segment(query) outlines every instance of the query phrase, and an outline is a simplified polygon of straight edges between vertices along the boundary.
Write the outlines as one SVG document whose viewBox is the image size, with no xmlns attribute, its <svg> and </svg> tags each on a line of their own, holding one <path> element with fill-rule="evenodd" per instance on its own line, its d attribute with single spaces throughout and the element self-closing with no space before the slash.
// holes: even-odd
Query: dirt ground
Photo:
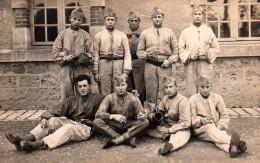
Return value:
<svg viewBox="0 0 260 163">
<path fill-rule="evenodd" d="M 76 142 L 64 145 L 53 150 L 42 149 L 27 153 L 22 151 L 17 151 L 13 145 L 9 143 L 5 137 L 5 133 L 8 132 L 24 135 L 28 133 L 33 127 L 37 125 L 38 121 L 27 121 L 23 122 L 5 121 L 0 122 L 0 163 L 27 162 L 70 162 L 105 162 L 109 163 L 118 162 L 122 163 L 135 162 L 135 163 L 142 162 L 224 162 L 222 163 L 231 162 L 260 162 L 260 118 L 239 118 L 235 119 L 231 119 L 230 128 L 227 132 L 231 133 L 235 131 L 241 135 L 241 139 L 247 141 L 248 149 L 245 154 L 237 158 L 231 159 L 228 154 L 218 148 L 212 143 L 198 141 L 196 138 L 192 138 L 188 144 L 182 148 L 164 157 L 157 154 L 158 149 L 165 143 L 165 141 L 152 138 L 146 136 L 138 137 L 137 148 L 133 148 L 126 145 L 117 146 L 103 151 L 102 147 L 107 139 L 108 138 L 98 135 L 94 135 L 90 140 L 82 142 Z"/>
</svg>

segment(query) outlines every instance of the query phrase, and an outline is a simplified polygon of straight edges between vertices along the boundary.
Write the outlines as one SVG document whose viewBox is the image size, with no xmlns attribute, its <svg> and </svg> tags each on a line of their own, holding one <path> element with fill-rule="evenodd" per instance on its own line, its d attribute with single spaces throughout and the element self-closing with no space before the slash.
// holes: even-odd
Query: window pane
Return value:
<svg viewBox="0 0 260 163">
<path fill-rule="evenodd" d="M 35 27 L 34 36 L 35 34 L 35 42 L 44 42 L 45 40 L 45 27 Z"/>
<path fill-rule="evenodd" d="M 70 24 L 69 18 L 71 14 L 71 13 L 74 9 L 75 8 L 71 9 L 65 9 L 65 22 L 66 24 Z"/>
<path fill-rule="evenodd" d="M 218 23 L 208 23 L 208 25 L 212 30 L 216 37 L 218 37 Z"/>
<path fill-rule="evenodd" d="M 230 38 L 230 23 L 221 23 L 220 26 L 220 38 Z"/>
<path fill-rule="evenodd" d="M 86 31 L 89 32 L 89 26 L 81 26 L 81 30 L 82 29 Z"/>
<path fill-rule="evenodd" d="M 44 9 L 34 9 L 34 24 L 45 24 Z"/>
<path fill-rule="evenodd" d="M 249 6 L 247 5 L 238 5 L 238 16 L 240 20 L 248 20 L 249 18 Z"/>
<path fill-rule="evenodd" d="M 252 22 L 251 25 L 251 33 L 252 37 L 260 37 L 260 22 Z"/>
<path fill-rule="evenodd" d="M 249 26 L 248 22 L 239 22 L 238 26 L 239 30 L 238 28 L 239 37 L 249 37 Z"/>
<path fill-rule="evenodd" d="M 207 6 L 207 20 L 209 21 L 213 21 L 218 20 L 218 12 L 217 14 L 218 8 L 217 7 L 219 6 Z"/>
<path fill-rule="evenodd" d="M 219 12 L 220 10 L 220 19 L 223 20 L 230 20 L 230 15 L 231 15 L 230 11 L 231 13 L 230 6 L 220 6 L 219 10 L 220 8 Z"/>
<path fill-rule="evenodd" d="M 65 7 L 66 6 L 76 6 L 76 1 L 74 0 L 64 0 Z"/>
<path fill-rule="evenodd" d="M 58 33 L 57 27 L 47 27 L 47 35 L 48 41 L 55 41 L 56 37 L 57 37 Z"/>
<path fill-rule="evenodd" d="M 49 7 L 56 7 L 57 5 L 57 1 L 55 0 L 46 0 L 46 6 Z"/>
<path fill-rule="evenodd" d="M 47 24 L 57 24 L 57 9 L 47 9 Z"/>
<path fill-rule="evenodd" d="M 44 7 L 44 0 L 34 0 L 33 3 L 34 7 Z"/>
<path fill-rule="evenodd" d="M 90 5 L 90 1 L 88 0 L 78 0 L 78 5 L 81 6 L 89 6 Z"/>
<path fill-rule="evenodd" d="M 84 24 L 88 23 L 88 20 L 87 19 L 90 13 L 90 8 L 82 8 L 84 16 L 83 23 Z"/>
<path fill-rule="evenodd" d="M 260 20 L 260 5 L 251 5 L 251 19 L 256 20 Z"/>
</svg>

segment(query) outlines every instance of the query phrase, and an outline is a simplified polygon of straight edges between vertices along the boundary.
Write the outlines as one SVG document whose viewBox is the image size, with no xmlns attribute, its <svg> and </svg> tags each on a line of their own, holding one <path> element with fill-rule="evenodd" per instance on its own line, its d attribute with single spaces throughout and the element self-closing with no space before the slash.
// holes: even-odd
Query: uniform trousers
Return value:
<svg viewBox="0 0 260 163">
<path fill-rule="evenodd" d="M 146 101 L 148 105 L 148 108 L 144 108 L 147 109 L 150 111 L 154 111 L 152 110 L 159 105 L 159 103 L 166 94 L 164 90 L 163 83 L 163 77 L 166 76 L 172 76 L 172 66 L 170 66 L 167 68 L 162 68 L 149 63 L 145 63 L 145 78 L 146 96 Z"/>
<path fill-rule="evenodd" d="M 101 59 L 99 62 L 99 70 L 100 78 L 99 89 L 99 93 L 104 96 L 114 92 L 113 87 L 114 89 L 113 78 L 116 75 L 122 74 L 123 64 L 123 60 L 109 60 Z"/>
<path fill-rule="evenodd" d="M 89 139 L 91 135 L 91 128 L 88 126 L 71 120 L 66 118 L 67 117 L 51 117 L 48 121 L 48 126 L 44 128 L 42 128 L 40 124 L 35 127 L 30 133 L 33 134 L 36 140 L 43 140 L 44 142 L 48 147 L 48 148 L 53 149 L 61 145 L 71 141 L 81 141 Z"/>
<path fill-rule="evenodd" d="M 195 137 L 196 135 L 199 140 L 208 141 L 215 143 L 216 146 L 223 150 L 227 152 L 229 152 L 231 136 L 228 135 L 226 131 L 227 130 L 220 130 L 217 128 L 216 128 L 215 124 L 209 124 L 202 126 L 199 128 L 195 128 L 194 131 Z"/>
<path fill-rule="evenodd" d="M 185 145 L 189 141 L 191 134 L 190 129 L 180 130 L 182 131 L 177 131 L 176 133 L 170 134 L 163 134 L 159 132 L 158 132 L 157 128 L 153 129 L 148 129 L 146 132 L 148 135 L 156 138 L 165 140 L 166 138 L 170 136 L 169 141 L 173 146 L 173 147 L 172 151 L 176 150 L 180 148 Z M 159 125 L 161 126 L 169 128 L 169 125 L 163 124 L 165 125 Z"/>
<path fill-rule="evenodd" d="M 128 88 L 136 89 L 139 95 L 139 98 L 142 104 L 144 103 L 145 99 L 145 87 L 144 76 L 144 72 L 145 62 L 143 60 L 139 60 L 135 59 L 136 60 L 132 60 L 132 70 L 129 74 L 127 82 L 128 86 Z"/>
<path fill-rule="evenodd" d="M 149 126 L 149 122 L 147 119 L 141 120 L 127 120 L 127 122 L 125 123 L 120 123 L 114 120 L 103 120 L 99 118 L 97 118 L 93 121 L 94 131 L 104 134 L 113 138 L 117 138 L 118 137 L 122 134 L 126 132 L 129 134 L 130 138 L 134 136 L 142 131 Z"/>
<path fill-rule="evenodd" d="M 196 83 L 200 76 L 202 76 L 210 78 L 213 76 L 213 66 L 212 64 L 208 64 L 206 60 L 194 60 L 196 61 L 191 61 L 187 64 L 184 65 L 184 70 L 186 85 L 186 93 L 188 98 L 197 93 L 198 91 Z"/>
</svg>

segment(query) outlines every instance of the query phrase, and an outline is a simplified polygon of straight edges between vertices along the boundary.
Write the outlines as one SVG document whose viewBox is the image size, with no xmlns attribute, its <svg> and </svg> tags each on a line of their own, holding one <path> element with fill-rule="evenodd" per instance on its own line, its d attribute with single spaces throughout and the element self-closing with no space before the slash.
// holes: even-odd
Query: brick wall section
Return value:
<svg viewBox="0 0 260 163">
<path fill-rule="evenodd" d="M 95 7 L 93 6 L 91 7 L 90 8 L 90 13 L 91 15 L 90 20 L 91 26 L 100 26 L 104 25 L 103 19 L 104 13 L 104 7 L 99 7 L 95 6 Z"/>
<path fill-rule="evenodd" d="M 15 26 L 18 27 L 29 27 L 30 23 L 29 22 L 29 13 L 28 9 L 15 9 Z"/>
</svg>

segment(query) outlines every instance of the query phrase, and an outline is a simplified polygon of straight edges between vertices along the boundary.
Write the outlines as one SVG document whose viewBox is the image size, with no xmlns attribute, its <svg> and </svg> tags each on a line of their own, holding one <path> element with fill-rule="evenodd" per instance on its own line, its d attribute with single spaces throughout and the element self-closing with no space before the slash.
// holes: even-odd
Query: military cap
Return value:
<svg viewBox="0 0 260 163">
<path fill-rule="evenodd" d="M 70 17 L 79 18 L 84 18 L 84 16 L 83 12 L 81 8 L 77 8 L 75 9 L 71 12 L 71 13 Z"/>
<path fill-rule="evenodd" d="M 170 76 L 165 76 L 163 79 L 163 84 L 164 86 L 169 84 L 173 82 L 176 87 L 176 82 L 175 78 L 174 78 Z"/>
<path fill-rule="evenodd" d="M 128 20 L 136 18 L 140 19 L 140 15 L 136 12 L 131 10 L 128 16 Z"/>
<path fill-rule="evenodd" d="M 194 5 L 193 8 L 193 13 L 197 11 L 203 11 L 201 12 L 205 13 L 205 6 L 199 5 Z"/>
<path fill-rule="evenodd" d="M 151 18 L 155 17 L 157 15 L 162 14 L 164 17 L 164 14 L 162 10 L 160 8 L 156 7 L 152 10 Z"/>
<path fill-rule="evenodd" d="M 210 79 L 210 78 L 204 76 L 200 76 L 198 80 L 197 79 L 197 84 L 198 86 L 207 85 L 211 85 L 212 83 Z"/>
<path fill-rule="evenodd" d="M 126 83 L 126 77 L 125 76 L 121 74 L 122 75 L 115 75 L 114 78 L 114 83 L 115 85 L 119 85 L 123 83 Z"/>
<path fill-rule="evenodd" d="M 117 18 L 117 16 L 115 12 L 110 8 L 108 8 L 105 12 L 104 18 L 109 17 L 113 17 Z"/>
</svg>

